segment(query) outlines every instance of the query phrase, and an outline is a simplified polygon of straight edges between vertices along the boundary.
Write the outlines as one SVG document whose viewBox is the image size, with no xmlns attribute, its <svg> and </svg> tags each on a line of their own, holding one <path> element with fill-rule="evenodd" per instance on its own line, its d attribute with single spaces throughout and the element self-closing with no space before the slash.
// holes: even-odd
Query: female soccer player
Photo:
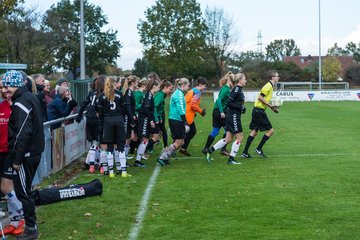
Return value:
<svg viewBox="0 0 360 240">
<path fill-rule="evenodd" d="M 206 112 L 206 109 L 204 109 L 200 108 L 201 95 L 202 91 L 206 89 L 207 83 L 207 82 L 204 78 L 200 77 L 197 81 L 197 86 L 192 89 L 185 94 L 186 108 L 186 120 L 190 127 L 190 131 L 186 134 L 184 142 L 184 145 L 180 148 L 179 152 L 187 156 L 191 156 L 191 155 L 187 150 L 188 147 L 192 138 L 195 136 L 196 132 L 196 127 L 194 119 L 197 113 L 202 114 L 200 115 L 205 116 Z"/>
<path fill-rule="evenodd" d="M 97 108 L 99 118 L 103 120 L 104 124 L 103 135 L 103 140 L 107 147 L 107 159 L 109 171 L 109 177 L 114 178 L 115 176 L 113 168 L 114 160 L 113 152 L 115 143 L 119 153 L 119 157 L 121 165 L 121 177 L 127 177 L 131 176 L 126 172 L 126 161 L 124 148 L 126 135 L 125 133 L 124 118 L 123 114 L 124 112 L 124 101 L 122 93 L 119 91 L 115 90 L 114 81 L 111 77 L 106 77 L 104 91 L 99 97 Z"/>
<path fill-rule="evenodd" d="M 243 138 L 243 131 L 241 121 L 241 114 L 243 114 L 247 111 L 244 105 L 245 98 L 242 89 L 246 84 L 247 81 L 245 75 L 241 73 L 239 73 L 234 76 L 234 82 L 236 85 L 232 90 L 229 96 L 227 104 L 228 110 L 226 116 L 226 128 L 227 132 L 225 138 L 220 140 L 212 147 L 207 150 L 206 158 L 209 164 L 211 160 L 211 154 L 215 151 L 222 148 L 226 144 L 230 143 L 233 139 L 234 135 L 236 138 L 232 145 L 232 146 L 228 162 L 228 164 L 241 164 L 234 159 L 239 149 L 241 142 Z"/>
<path fill-rule="evenodd" d="M 170 104 L 169 123 L 170 128 L 174 142 L 169 146 L 162 152 L 157 160 L 158 163 L 162 166 L 169 164 L 169 160 L 173 153 L 183 145 L 186 132 L 187 132 L 191 129 L 187 123 L 185 115 L 186 109 L 186 104 L 184 96 L 185 92 L 189 90 L 189 80 L 186 78 L 180 78 L 175 81 L 176 91 L 172 95 L 170 100 Z"/>
<path fill-rule="evenodd" d="M 159 141 L 160 137 L 160 132 L 163 137 L 163 145 L 164 149 L 168 145 L 167 132 L 165 126 L 165 113 L 164 109 L 165 105 L 165 99 L 167 95 L 171 92 L 173 88 L 173 84 L 167 80 L 163 80 L 160 86 L 160 91 L 156 93 L 155 97 L 154 98 L 154 102 L 157 115 L 159 121 L 156 124 L 156 128 L 152 131 L 153 135 L 151 139 L 150 137 L 149 143 L 147 147 L 147 149 L 151 152 L 153 149 L 154 144 Z"/>
<path fill-rule="evenodd" d="M 160 86 L 160 82 L 153 79 L 149 81 L 147 86 L 145 96 L 141 107 L 139 111 L 138 122 L 138 137 L 141 138 L 137 151 L 136 162 L 135 160 L 134 166 L 141 167 L 145 167 L 145 164 L 141 162 L 141 159 L 144 154 L 149 140 L 150 134 L 150 128 L 155 128 L 155 122 L 157 121 L 157 117 L 155 113 L 154 114 L 155 109 L 154 104 L 154 94 L 158 91 Z"/>
<path fill-rule="evenodd" d="M 98 150 L 99 146 L 99 120 L 96 113 L 95 108 L 96 102 L 99 96 L 103 92 L 104 82 L 105 76 L 99 74 L 94 80 L 91 85 L 91 89 L 88 95 L 82 104 L 77 117 L 75 120 L 76 122 L 81 123 L 83 113 L 86 109 L 86 131 L 87 139 L 91 144 L 88 154 L 89 156 L 89 173 L 91 174 L 95 172 L 95 164 L 96 154 Z"/>
<path fill-rule="evenodd" d="M 213 118 L 212 123 L 213 128 L 202 151 L 206 155 L 206 151 L 211 145 L 219 133 L 221 128 L 225 128 L 226 120 L 225 120 L 227 108 L 227 103 L 230 92 L 234 85 L 233 80 L 234 75 L 232 72 L 228 72 L 219 82 L 219 86 L 221 87 L 218 97 L 214 105 L 214 107 L 212 115 Z M 228 156 L 229 154 L 226 149 L 226 144 L 223 149 L 221 151 L 222 154 Z M 223 137 L 227 136 L 225 135 L 225 133 Z"/>
</svg>

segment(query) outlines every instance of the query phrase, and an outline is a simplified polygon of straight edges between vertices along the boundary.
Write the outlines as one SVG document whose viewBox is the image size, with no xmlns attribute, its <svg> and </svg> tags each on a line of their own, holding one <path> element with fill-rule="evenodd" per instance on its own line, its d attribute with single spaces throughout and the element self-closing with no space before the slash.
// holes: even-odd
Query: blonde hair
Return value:
<svg viewBox="0 0 360 240">
<path fill-rule="evenodd" d="M 175 86 L 180 87 L 184 85 L 189 83 L 189 80 L 186 78 L 179 78 L 175 80 Z"/>
<path fill-rule="evenodd" d="M 112 102 L 115 100 L 115 94 L 114 79 L 111 77 L 106 77 L 105 82 L 104 93 L 107 99 Z"/>
<path fill-rule="evenodd" d="M 221 87 L 226 84 L 229 79 L 232 81 L 233 76 L 234 74 L 230 71 L 222 77 L 219 81 L 219 86 Z"/>
<path fill-rule="evenodd" d="M 31 82 L 31 90 L 33 94 L 37 94 L 36 82 L 35 81 L 33 77 L 31 76 L 27 76 L 27 77 Z"/>
<path fill-rule="evenodd" d="M 245 78 L 245 75 L 242 73 L 238 73 L 234 75 L 233 78 L 233 82 L 235 85 L 241 80 Z"/>
</svg>

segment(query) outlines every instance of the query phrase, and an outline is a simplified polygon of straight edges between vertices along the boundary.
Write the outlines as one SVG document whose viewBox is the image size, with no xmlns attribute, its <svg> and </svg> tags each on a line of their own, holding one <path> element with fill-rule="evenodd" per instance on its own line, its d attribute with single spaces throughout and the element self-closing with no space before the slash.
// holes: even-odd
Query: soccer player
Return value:
<svg viewBox="0 0 360 240">
<path fill-rule="evenodd" d="M 247 81 L 245 76 L 243 73 L 239 73 L 234 76 L 234 80 L 235 86 L 232 90 L 229 96 L 227 104 L 228 108 L 226 116 L 226 128 L 227 132 L 225 138 L 220 140 L 213 146 L 207 150 L 206 158 L 209 164 L 211 160 L 211 154 L 215 151 L 222 148 L 226 144 L 230 143 L 233 139 L 234 135 L 236 138 L 232 145 L 232 146 L 228 162 L 228 164 L 242 164 L 235 160 L 236 155 L 240 147 L 241 142 L 243 138 L 243 131 L 241 121 L 241 114 L 245 114 L 246 110 L 244 104 L 245 98 L 242 89 L 245 86 Z"/>
<path fill-rule="evenodd" d="M 230 71 L 219 81 L 219 85 L 221 88 L 217 99 L 214 105 L 214 107 L 212 115 L 212 127 L 213 127 L 212 131 L 209 136 L 208 135 L 207 141 L 202 151 L 206 155 L 206 151 L 211 145 L 219 133 L 221 128 L 225 129 L 226 121 L 227 102 L 230 92 L 234 85 L 233 80 L 234 74 Z M 224 155 L 229 156 L 229 154 L 227 150 L 226 149 L 226 144 L 222 149 L 220 153 Z M 224 139 L 226 135 L 226 132 L 223 137 Z"/>
<path fill-rule="evenodd" d="M 200 114 L 204 117 L 206 113 L 206 108 L 202 109 L 200 108 L 201 96 L 202 91 L 206 89 L 207 83 L 206 79 L 205 79 L 201 77 L 197 79 L 197 86 L 192 89 L 185 94 L 186 108 L 186 118 L 188 125 L 189 123 L 190 129 L 188 133 L 187 132 L 184 141 L 184 145 L 180 148 L 179 152 L 185 155 L 186 156 L 191 156 L 191 155 L 187 150 L 188 147 L 192 138 L 195 136 L 196 132 L 196 127 L 194 119 L 197 112 L 198 113 Z"/>
<path fill-rule="evenodd" d="M 134 130 L 135 122 L 137 118 L 135 111 L 136 105 L 135 99 L 134 92 L 138 78 L 138 77 L 134 75 L 130 75 L 130 76 L 126 78 L 123 88 L 124 92 L 124 96 L 125 108 L 127 113 L 125 116 L 125 126 L 126 134 L 125 151 L 125 155 L 128 156 L 129 149 L 129 145 L 132 138 L 135 138 L 135 134 Z"/>
<path fill-rule="evenodd" d="M 163 151 L 160 155 L 157 161 L 159 165 L 164 166 L 165 164 L 169 164 L 169 160 L 172 155 L 184 144 L 184 139 L 186 134 L 190 129 L 185 117 L 186 105 L 184 94 L 189 88 L 189 80 L 186 78 L 180 78 L 175 81 L 175 86 L 177 87 L 176 91 L 172 95 L 170 101 L 169 124 L 172 135 L 174 142 L 169 146 L 165 149 Z"/>
<path fill-rule="evenodd" d="M 254 104 L 254 107 L 252 111 L 252 119 L 250 125 L 251 132 L 247 139 L 247 141 L 243 152 L 241 156 L 244 158 L 252 158 L 248 152 L 250 146 L 252 142 L 257 135 L 258 131 L 266 131 L 259 144 L 255 149 L 255 153 L 264 158 L 267 158 L 262 149 L 267 140 L 272 136 L 274 130 L 270 121 L 267 116 L 265 111 L 268 107 L 277 114 L 278 112 L 277 107 L 270 104 L 272 98 L 273 90 L 274 85 L 279 81 L 279 76 L 278 72 L 274 70 L 270 70 L 268 73 L 269 80 L 263 87 L 260 91 L 260 93 Z"/>
<path fill-rule="evenodd" d="M 82 121 L 83 113 L 86 109 L 86 133 L 87 139 L 91 144 L 88 154 L 89 156 L 89 173 L 91 174 L 95 173 L 95 161 L 97 152 L 99 149 L 99 120 L 96 113 L 95 108 L 96 103 L 99 96 L 103 91 L 104 84 L 100 84 L 100 81 L 104 81 L 105 77 L 99 74 L 94 80 L 91 85 L 91 89 L 88 95 L 84 101 L 83 101 L 77 117 L 75 121 L 79 123 Z"/>
<path fill-rule="evenodd" d="M 145 94 L 146 88 L 149 81 L 145 78 L 145 79 L 140 80 L 137 85 L 137 91 L 136 89 L 134 93 L 135 101 L 135 112 L 136 118 L 134 128 L 135 138 L 131 140 L 130 145 L 129 153 L 133 154 L 135 150 L 136 147 L 139 146 L 140 141 L 139 140 L 137 135 L 138 129 L 138 117 L 139 111 L 141 107 Z M 130 155 L 127 159 L 131 159 Z"/>
<path fill-rule="evenodd" d="M 163 80 L 160 85 L 160 89 L 156 94 L 154 98 L 155 110 L 156 113 L 159 121 L 157 122 L 156 123 L 156 127 L 152 130 L 153 135 L 150 139 L 147 148 L 150 152 L 154 149 L 153 148 L 154 144 L 159 141 L 160 137 L 160 132 L 163 137 L 163 146 L 164 148 L 168 146 L 168 139 L 167 132 L 165 126 L 165 113 L 164 109 L 165 105 L 165 99 L 167 95 L 171 93 L 173 88 L 173 84 L 167 80 Z"/>
<path fill-rule="evenodd" d="M 135 160 L 134 166 L 139 167 L 145 167 L 146 165 L 141 162 L 142 157 L 144 154 L 150 137 L 151 129 L 156 127 L 155 122 L 158 121 L 157 116 L 155 112 L 154 99 L 154 94 L 159 91 L 160 85 L 160 81 L 153 79 L 149 81 L 147 86 L 145 96 L 141 107 L 139 111 L 138 124 L 138 137 L 141 138 L 137 151 L 136 162 Z"/>
<path fill-rule="evenodd" d="M 121 177 L 127 177 L 131 176 L 126 172 L 126 159 L 124 150 L 126 134 L 125 135 L 124 116 L 123 117 L 124 109 L 124 101 L 123 96 L 121 92 L 115 89 L 114 81 L 111 77 L 107 77 L 105 80 L 104 92 L 100 96 L 97 105 L 97 109 L 100 119 L 104 122 L 103 135 L 103 140 L 106 145 L 108 169 L 110 179 L 115 177 L 113 166 L 114 162 L 114 145 L 117 145 L 115 150 L 119 151 L 119 158 L 121 170 L 117 169 L 117 173 L 120 174 L 121 172 Z"/>
</svg>

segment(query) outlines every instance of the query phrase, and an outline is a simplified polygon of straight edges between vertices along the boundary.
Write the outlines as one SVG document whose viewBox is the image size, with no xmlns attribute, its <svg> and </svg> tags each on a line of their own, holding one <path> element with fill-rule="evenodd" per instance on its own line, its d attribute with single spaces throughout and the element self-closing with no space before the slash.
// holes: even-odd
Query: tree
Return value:
<svg viewBox="0 0 360 240">
<path fill-rule="evenodd" d="M 337 56 L 341 56 L 348 55 L 348 54 L 347 50 L 343 49 L 344 48 L 339 47 L 337 43 L 335 43 L 333 47 L 329 48 L 327 54 L 329 56 L 333 56 L 333 57 Z"/>
<path fill-rule="evenodd" d="M 151 72 L 158 72 L 158 69 L 157 69 L 153 66 L 149 62 L 146 58 L 142 58 L 142 59 L 139 58 L 135 61 L 134 66 L 134 67 L 132 71 L 132 74 L 136 75 L 140 77 L 145 77 Z"/>
<path fill-rule="evenodd" d="M 253 51 L 247 51 L 245 52 L 241 52 L 238 54 L 236 53 L 232 55 L 229 59 L 229 62 L 233 65 L 240 67 L 241 67 L 248 63 L 255 61 L 262 60 L 264 59 L 264 55 L 260 53 Z"/>
<path fill-rule="evenodd" d="M 181 75 L 192 76 L 194 71 L 198 70 L 201 59 L 198 57 L 204 52 L 206 29 L 202 16 L 200 5 L 194 0 L 159 0 L 155 2 L 156 3 L 145 11 L 145 20 L 140 20 L 137 27 L 140 37 L 140 41 L 144 46 L 145 49 L 144 54 L 147 60 L 156 67 L 163 71 L 158 74 L 168 77 L 169 75 L 175 78 Z"/>
<path fill-rule="evenodd" d="M 344 81 L 349 82 L 349 84 L 356 86 L 360 86 L 360 64 L 353 64 L 345 70 L 344 77 Z"/>
<path fill-rule="evenodd" d="M 57 66 L 72 71 L 74 76 L 79 76 L 80 56 L 80 0 L 73 1 L 67 0 L 62 0 L 56 5 L 52 5 L 50 9 L 46 12 L 44 20 L 44 31 L 49 34 L 49 40 L 52 44 L 51 49 L 55 57 Z M 105 31 L 101 31 L 108 23 L 106 16 L 104 16 L 102 9 L 99 7 L 84 1 L 84 23 L 86 68 L 88 76 L 94 71 L 104 70 L 104 64 L 115 64 L 115 60 L 120 56 L 121 43 L 116 38 L 117 31 L 110 29 Z"/>
<path fill-rule="evenodd" d="M 1 17 L 5 16 L 9 14 L 15 9 L 18 4 L 18 3 L 22 3 L 25 1 L 23 0 L 0 0 L 0 7 L 1 5 L 0 12 L 0 17 Z"/>
<path fill-rule="evenodd" d="M 285 57 L 292 56 L 300 56 L 301 54 L 300 50 L 295 43 L 296 42 L 292 39 L 287 39 L 283 40 L 276 40 L 272 41 L 269 45 L 266 46 L 266 59 L 270 61 L 281 61 L 285 59 Z"/>
<path fill-rule="evenodd" d="M 339 61 L 336 57 L 332 57 L 328 56 L 323 60 L 322 69 L 322 74 L 324 81 L 328 82 L 335 81 L 340 77 L 342 71 L 342 67 Z"/>
<path fill-rule="evenodd" d="M 355 62 L 360 63 L 360 42 L 357 44 L 353 42 L 349 42 L 346 46 L 345 48 L 348 54 L 348 55 L 352 55 Z"/>
<path fill-rule="evenodd" d="M 14 9 L 12 13 L 6 16 L 0 23 L 1 27 L 0 50 L 0 61 L 16 63 L 26 63 L 28 66 L 27 73 L 29 74 L 39 72 L 47 72 L 51 71 L 51 68 L 54 63 L 53 59 L 49 50 L 49 42 L 47 37 L 40 29 L 39 24 L 41 21 L 41 14 L 33 9 L 24 9 L 22 6 Z"/>
<path fill-rule="evenodd" d="M 209 55 L 210 55 L 213 61 L 214 67 L 216 71 L 216 77 L 219 79 L 223 74 L 225 60 L 229 57 L 232 52 L 229 48 L 233 41 L 232 33 L 234 24 L 232 19 L 226 15 L 222 9 L 217 8 L 209 9 L 207 6 L 205 13 L 205 20 L 207 27 L 206 41 Z"/>
</svg>

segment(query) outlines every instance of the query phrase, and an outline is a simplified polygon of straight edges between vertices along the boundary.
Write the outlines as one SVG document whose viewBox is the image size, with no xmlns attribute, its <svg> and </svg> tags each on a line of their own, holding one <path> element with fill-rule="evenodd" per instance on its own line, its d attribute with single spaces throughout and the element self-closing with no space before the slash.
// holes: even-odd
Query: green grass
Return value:
<svg viewBox="0 0 360 240">
<path fill-rule="evenodd" d="M 360 127 L 358 123 L 359 109 L 359 102 L 323 102 L 285 103 L 278 115 L 267 111 L 276 133 L 266 144 L 263 149 L 269 158 L 264 160 L 255 156 L 250 160 L 238 159 L 243 165 L 231 166 L 226 164 L 227 159 L 217 153 L 213 154 L 214 160 L 210 166 L 202 157 L 201 150 L 211 129 L 211 118 L 212 102 L 210 97 L 205 97 L 201 102 L 208 110 L 208 115 L 204 118 L 197 116 L 196 121 L 198 131 L 189 148 L 195 158 L 188 158 L 180 156 L 172 161 L 170 166 L 162 168 L 153 189 L 146 213 L 138 239 L 360 239 L 360 190 L 359 157 Z M 103 196 L 63 202 L 37 208 L 41 239 L 127 239 L 135 220 L 142 196 L 155 166 L 155 159 L 159 151 L 159 145 L 154 156 L 147 161 L 148 167 L 144 169 L 132 168 L 128 170 L 133 176 L 129 179 L 116 178 L 112 180 L 100 175 L 89 175 L 84 171 L 74 182 L 83 183 L 99 177 L 102 181 L 104 186 Z M 242 117 L 245 138 L 243 145 L 249 132 L 248 125 L 251 117 L 252 103 L 247 103 L 248 112 Z M 253 142 L 249 153 L 256 147 L 261 138 L 261 133 Z M 91 212 L 91 216 L 84 215 Z"/>
</svg>

